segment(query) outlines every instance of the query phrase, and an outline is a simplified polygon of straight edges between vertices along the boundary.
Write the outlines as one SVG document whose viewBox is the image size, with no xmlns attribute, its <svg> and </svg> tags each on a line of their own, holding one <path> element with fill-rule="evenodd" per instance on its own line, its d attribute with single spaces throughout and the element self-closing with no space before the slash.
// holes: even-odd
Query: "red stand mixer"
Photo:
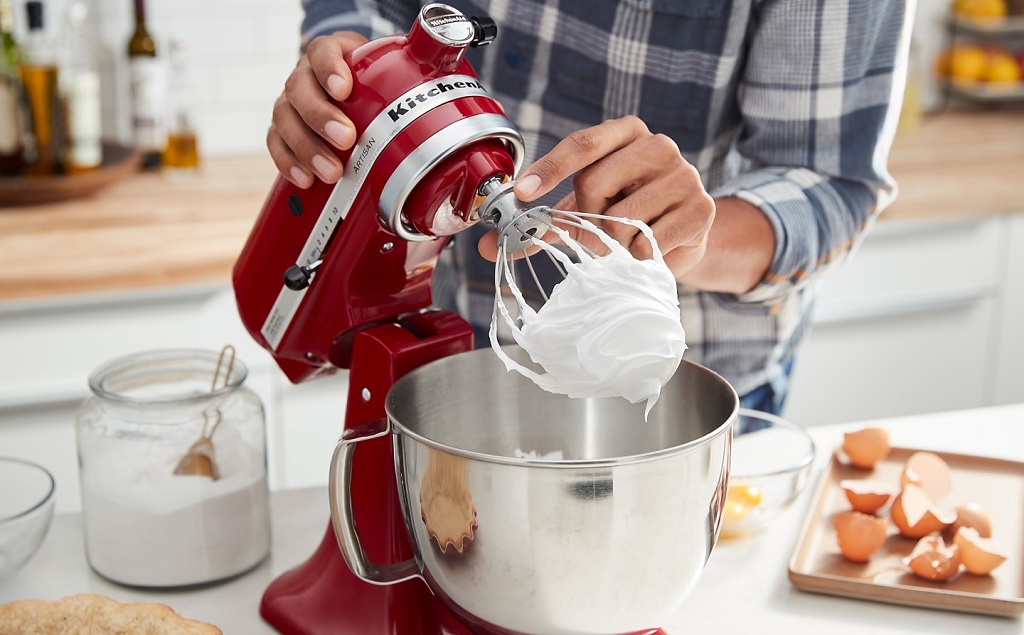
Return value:
<svg viewBox="0 0 1024 635">
<path fill-rule="evenodd" d="M 279 177 L 236 264 L 233 279 L 237 302 L 245 327 L 272 355 L 291 381 L 298 382 L 346 368 L 351 370 L 345 428 L 384 417 L 383 402 L 391 384 L 405 373 L 431 360 L 473 348 L 472 328 L 455 314 L 425 310 L 431 303 L 430 285 L 434 266 L 449 236 L 473 224 L 481 185 L 490 179 L 509 180 L 523 161 L 523 140 L 496 102 L 484 91 L 464 56 L 465 48 L 488 43 L 496 32 L 492 21 L 468 19 L 443 4 L 425 7 L 407 35 L 376 40 L 354 51 L 348 61 L 353 75 L 352 93 L 343 108 L 361 134 L 352 150 L 338 154 L 347 168 L 337 185 L 319 182 L 305 191 Z M 422 583 L 384 587 L 369 585 L 352 574 L 342 558 L 330 526 L 320 546 L 308 562 L 275 580 L 262 599 L 261 615 L 282 633 L 469 633 L 440 604 Z M 367 551 L 380 562 L 409 559 L 411 550 L 399 509 L 389 439 L 381 439 L 374 448 L 362 451 L 353 470 L 355 504 Z"/>
<path fill-rule="evenodd" d="M 384 399 L 395 380 L 429 361 L 473 349 L 472 328 L 450 312 L 429 310 L 433 269 L 450 236 L 478 222 L 477 207 L 496 184 L 510 180 L 524 159 L 522 137 L 481 85 L 464 55 L 466 48 L 489 43 L 497 29 L 488 18 L 468 18 L 445 4 L 425 6 L 408 34 L 372 41 L 353 52 L 348 60 L 353 76 L 352 96 L 341 105 L 360 132 L 352 150 L 337 153 L 345 166 L 344 176 L 334 185 L 319 182 L 305 191 L 278 177 L 235 267 L 233 282 L 241 318 L 252 336 L 269 351 L 291 381 L 298 382 L 350 368 L 345 430 L 385 417 Z M 340 553 L 331 527 L 311 559 L 275 580 L 262 598 L 261 615 L 280 632 L 288 634 L 351 633 L 355 634 L 450 635 L 472 633 L 418 580 L 386 587 L 368 584 L 351 573 Z M 401 512 L 390 440 L 382 437 L 360 452 L 353 465 L 353 504 L 366 553 L 379 563 L 399 562 L 413 556 Z"/>
</svg>

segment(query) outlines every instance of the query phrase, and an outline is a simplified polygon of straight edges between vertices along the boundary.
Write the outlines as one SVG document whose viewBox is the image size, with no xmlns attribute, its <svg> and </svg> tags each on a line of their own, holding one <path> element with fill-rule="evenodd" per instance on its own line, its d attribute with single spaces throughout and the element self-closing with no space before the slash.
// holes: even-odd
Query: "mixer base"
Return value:
<svg viewBox="0 0 1024 635">
<path fill-rule="evenodd" d="M 317 550 L 306 562 L 276 579 L 266 590 L 261 601 L 260 615 L 282 635 L 321 635 L 325 633 L 356 633 L 368 635 L 473 635 L 472 631 L 459 622 L 421 582 L 414 581 L 394 586 L 373 586 L 357 580 L 349 570 L 339 551 L 333 530 L 328 522 L 327 533 Z"/>
</svg>

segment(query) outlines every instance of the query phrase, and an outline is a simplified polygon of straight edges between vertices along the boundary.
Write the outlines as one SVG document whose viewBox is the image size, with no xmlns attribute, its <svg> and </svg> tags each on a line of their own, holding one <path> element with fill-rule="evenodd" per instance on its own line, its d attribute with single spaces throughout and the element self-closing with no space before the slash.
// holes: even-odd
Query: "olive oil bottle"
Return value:
<svg viewBox="0 0 1024 635">
<path fill-rule="evenodd" d="M 27 165 L 26 173 L 32 176 L 45 176 L 64 172 L 61 160 L 62 134 L 61 111 L 58 80 L 58 69 L 55 56 L 55 46 L 46 36 L 44 28 L 44 4 L 39 0 L 32 0 L 26 3 L 29 30 L 25 39 L 23 51 L 24 57 L 20 65 L 20 76 L 28 101 L 32 123 L 31 127 L 34 149 L 34 156 Z"/>
<path fill-rule="evenodd" d="M 192 110 L 192 88 L 188 77 L 185 45 L 181 40 L 173 39 L 169 42 L 170 56 L 170 71 L 169 94 L 170 114 L 167 138 L 162 158 L 164 173 L 170 176 L 186 176 L 194 174 L 198 171 L 200 160 L 195 123 Z"/>
</svg>

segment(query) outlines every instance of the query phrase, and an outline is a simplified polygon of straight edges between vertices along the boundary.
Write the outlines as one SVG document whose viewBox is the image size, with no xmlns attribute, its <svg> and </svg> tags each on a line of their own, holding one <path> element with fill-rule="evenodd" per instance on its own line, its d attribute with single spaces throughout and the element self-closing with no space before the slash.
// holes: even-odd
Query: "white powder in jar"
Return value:
<svg viewBox="0 0 1024 635">
<path fill-rule="evenodd" d="M 245 571 L 259 563 L 269 553 L 270 539 L 268 491 L 265 469 L 243 451 L 233 451 L 230 443 L 219 443 L 215 437 L 216 459 L 222 477 L 215 481 L 208 477 L 172 474 L 182 453 L 163 444 L 117 443 L 107 445 L 103 454 L 94 455 L 82 472 L 83 519 L 88 561 L 98 573 L 118 583 L 140 586 L 163 587 L 191 585 L 223 579 Z"/>
</svg>

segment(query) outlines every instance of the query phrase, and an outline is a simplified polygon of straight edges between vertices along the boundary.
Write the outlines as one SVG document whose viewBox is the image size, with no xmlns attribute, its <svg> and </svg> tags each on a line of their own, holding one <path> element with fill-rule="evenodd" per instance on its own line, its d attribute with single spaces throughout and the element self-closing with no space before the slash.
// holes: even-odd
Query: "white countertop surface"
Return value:
<svg viewBox="0 0 1024 635">
<path fill-rule="evenodd" d="M 787 577 L 787 567 L 803 518 L 822 470 L 844 431 L 874 424 L 888 429 L 894 446 L 973 454 L 1024 462 L 1024 404 L 809 428 L 819 448 L 811 481 L 797 502 L 766 531 L 749 539 L 722 541 L 716 546 L 698 586 L 664 629 L 669 635 L 722 632 L 772 634 L 818 633 L 860 635 L 866 631 L 876 635 L 913 632 L 935 634 L 1024 634 L 1024 618 L 993 617 L 901 606 L 803 592 L 793 587 Z M 258 607 L 264 589 L 280 574 L 304 561 L 319 544 L 327 527 L 329 512 L 325 487 L 272 493 L 273 539 L 271 556 L 253 571 L 225 583 L 196 590 L 176 591 L 147 591 L 116 586 L 91 571 L 86 562 L 79 514 L 58 514 L 39 552 L 19 573 L 0 584 L 0 604 L 23 598 L 53 599 L 84 592 L 103 594 L 123 602 L 163 602 L 184 616 L 216 624 L 228 635 L 254 635 L 275 633 L 259 616 Z"/>
</svg>

